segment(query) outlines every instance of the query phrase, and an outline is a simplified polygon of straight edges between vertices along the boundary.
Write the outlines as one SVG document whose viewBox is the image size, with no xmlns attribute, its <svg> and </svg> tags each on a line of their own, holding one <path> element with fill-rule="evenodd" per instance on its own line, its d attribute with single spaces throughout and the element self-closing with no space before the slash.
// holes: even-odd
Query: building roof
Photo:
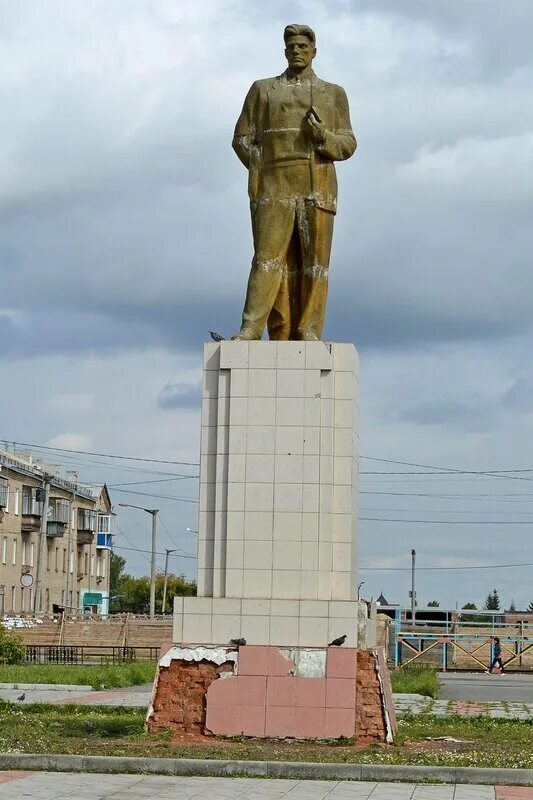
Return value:
<svg viewBox="0 0 533 800">
<path fill-rule="evenodd" d="M 52 487 L 63 489 L 86 499 L 94 500 L 94 497 L 89 489 L 55 475 L 52 475 L 46 470 L 45 465 L 36 465 L 30 460 L 0 448 L 0 468 L 4 467 L 14 472 L 37 480 L 41 480 L 46 477 L 48 478 Z"/>
</svg>

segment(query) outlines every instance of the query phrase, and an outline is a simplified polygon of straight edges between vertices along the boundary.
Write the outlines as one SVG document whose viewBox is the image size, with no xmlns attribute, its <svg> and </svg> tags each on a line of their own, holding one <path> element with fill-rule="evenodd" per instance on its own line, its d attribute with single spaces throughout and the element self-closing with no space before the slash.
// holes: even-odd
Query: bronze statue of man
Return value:
<svg viewBox="0 0 533 800">
<path fill-rule="evenodd" d="M 280 76 L 254 82 L 247 95 L 235 129 L 233 148 L 249 173 L 248 183 L 255 253 L 249 279 L 241 329 L 233 338 L 241 340 L 260 340 L 267 325 L 270 339 L 314 341 L 321 339 L 326 305 L 329 263 L 338 185 L 333 161 L 349 159 L 357 146 L 351 127 L 347 97 L 341 86 L 321 81 L 312 70 L 312 62 L 316 52 L 314 32 L 307 25 L 289 25 L 284 30 L 285 52 L 289 68 Z"/>
</svg>

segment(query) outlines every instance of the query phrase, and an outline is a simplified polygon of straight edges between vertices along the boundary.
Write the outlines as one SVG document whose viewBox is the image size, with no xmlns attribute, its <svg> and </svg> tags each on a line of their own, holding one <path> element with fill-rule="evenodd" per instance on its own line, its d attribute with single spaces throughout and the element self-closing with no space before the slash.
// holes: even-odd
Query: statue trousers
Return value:
<svg viewBox="0 0 533 800">
<path fill-rule="evenodd" d="M 251 204 L 254 254 L 241 326 L 260 339 L 267 324 L 270 340 L 301 339 L 306 333 L 321 339 L 324 321 L 328 284 L 328 273 L 334 221 L 334 213 L 316 207 L 313 201 L 304 197 L 286 197 L 282 198 L 263 197 Z"/>
</svg>

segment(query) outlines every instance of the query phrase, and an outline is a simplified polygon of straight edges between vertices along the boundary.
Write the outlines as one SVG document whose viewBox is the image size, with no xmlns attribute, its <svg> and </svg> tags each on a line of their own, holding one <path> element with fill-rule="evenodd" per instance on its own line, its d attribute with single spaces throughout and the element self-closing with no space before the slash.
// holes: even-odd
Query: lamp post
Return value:
<svg viewBox="0 0 533 800">
<path fill-rule="evenodd" d="M 166 555 L 165 559 L 164 582 L 162 604 L 162 614 L 165 615 L 166 599 L 167 590 L 168 568 L 168 561 L 170 553 L 177 552 L 180 548 L 176 548 L 172 549 L 165 549 Z"/>
<path fill-rule="evenodd" d="M 360 590 L 362 586 L 363 584 L 364 586 L 365 581 L 361 581 L 358 586 L 357 591 L 357 600 L 361 599 L 360 598 Z"/>
<path fill-rule="evenodd" d="M 152 620 L 155 616 L 156 560 L 156 548 L 157 526 L 157 516 L 159 509 L 150 509 L 126 503 L 119 503 L 119 506 L 125 507 L 129 507 L 144 511 L 152 516 L 151 556 L 150 594 L 150 610 L 149 615 Z"/>
</svg>

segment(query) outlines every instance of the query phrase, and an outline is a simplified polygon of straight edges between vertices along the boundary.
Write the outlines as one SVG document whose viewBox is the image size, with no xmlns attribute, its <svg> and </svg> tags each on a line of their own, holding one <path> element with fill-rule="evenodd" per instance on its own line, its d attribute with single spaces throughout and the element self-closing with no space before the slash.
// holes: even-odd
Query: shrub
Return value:
<svg viewBox="0 0 533 800">
<path fill-rule="evenodd" d="M 18 664 L 24 661 L 25 653 L 25 648 L 20 638 L 14 634 L 5 630 L 0 624 L 0 663 L 9 664 Z"/>
</svg>

